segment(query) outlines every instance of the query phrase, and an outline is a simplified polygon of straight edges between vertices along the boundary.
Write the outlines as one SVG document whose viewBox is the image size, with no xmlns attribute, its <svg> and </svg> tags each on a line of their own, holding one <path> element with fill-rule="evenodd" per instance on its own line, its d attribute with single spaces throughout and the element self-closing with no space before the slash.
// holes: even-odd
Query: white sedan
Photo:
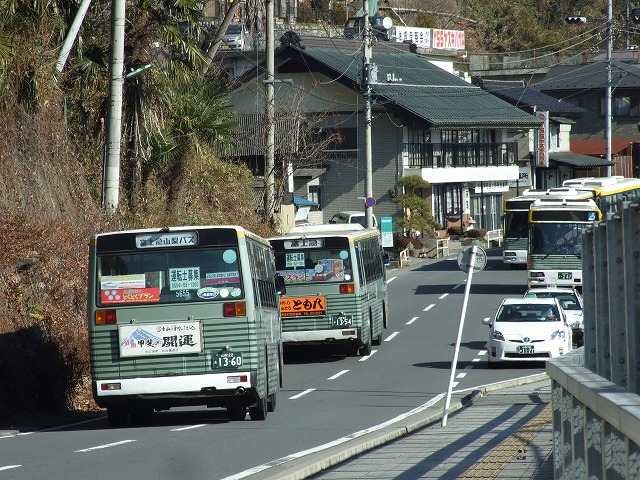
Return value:
<svg viewBox="0 0 640 480">
<path fill-rule="evenodd" d="M 501 303 L 494 318 L 485 318 L 482 322 L 490 327 L 487 345 L 489 369 L 501 362 L 543 361 L 571 351 L 572 346 L 572 331 L 567 321 L 566 316 L 557 298 L 505 298 Z"/>
</svg>

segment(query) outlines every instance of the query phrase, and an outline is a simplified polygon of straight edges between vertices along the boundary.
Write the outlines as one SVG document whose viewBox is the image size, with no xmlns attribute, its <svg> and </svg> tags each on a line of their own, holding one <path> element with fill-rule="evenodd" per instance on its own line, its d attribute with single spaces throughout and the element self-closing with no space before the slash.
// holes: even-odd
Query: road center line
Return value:
<svg viewBox="0 0 640 480">
<path fill-rule="evenodd" d="M 384 339 L 385 343 L 386 342 L 390 341 L 395 337 L 400 333 L 397 331 L 395 332 L 394 332 Z"/>
<path fill-rule="evenodd" d="M 348 370 L 343 370 L 337 373 L 332 376 L 331 376 L 326 380 L 333 380 L 350 371 Z"/>
<path fill-rule="evenodd" d="M 363 357 L 359 359 L 360 362 L 364 362 L 376 353 L 377 353 L 377 350 L 372 350 L 371 354 Z"/>
<path fill-rule="evenodd" d="M 448 297 L 448 293 L 445 293 L 438 298 L 440 299 L 444 299 L 447 295 Z"/>
<path fill-rule="evenodd" d="M 308 389 L 298 394 L 291 397 L 288 398 L 290 399 L 297 399 L 303 396 L 316 390 L 315 388 L 311 388 L 313 389 Z"/>
<path fill-rule="evenodd" d="M 135 440 L 123 440 L 123 441 L 106 444 L 93 447 L 91 447 L 84 449 L 76 450 L 75 453 L 82 453 L 89 452 L 95 450 L 113 447 L 113 446 L 117 446 L 137 441 Z"/>
<path fill-rule="evenodd" d="M 432 304 L 428 306 L 422 311 L 426 311 L 425 312 L 430 310 L 431 309 L 436 305 L 434 304 Z"/>
<path fill-rule="evenodd" d="M 188 430 L 203 427 L 207 425 L 205 424 L 196 424 L 198 425 L 194 425 L 178 428 L 172 429 L 169 431 L 176 431 L 176 432 Z"/>
<path fill-rule="evenodd" d="M 406 321 L 406 325 L 409 325 L 415 322 L 419 317 L 413 317 L 412 319 L 407 322 Z"/>
</svg>

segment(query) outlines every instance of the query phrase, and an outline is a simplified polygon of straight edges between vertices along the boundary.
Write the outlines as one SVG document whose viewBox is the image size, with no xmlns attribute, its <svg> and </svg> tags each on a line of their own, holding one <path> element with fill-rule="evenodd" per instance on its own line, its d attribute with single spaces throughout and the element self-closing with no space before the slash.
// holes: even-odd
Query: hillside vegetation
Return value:
<svg viewBox="0 0 640 480">
<path fill-rule="evenodd" d="M 232 146 L 233 113 L 225 100 L 226 86 L 213 64 L 206 75 L 202 74 L 206 58 L 199 46 L 208 33 L 200 30 L 201 11 L 199 1 L 184 0 L 169 7 L 163 2 L 127 1 L 125 72 L 153 63 L 152 69 L 124 84 L 120 205 L 115 215 L 105 215 L 101 209 L 102 174 L 108 105 L 111 0 L 94 0 L 85 20 L 80 37 L 61 73 L 55 67 L 60 47 L 77 10 L 77 1 L 0 0 L 0 207 L 3 213 L 0 223 L 0 426 L 15 425 L 25 420 L 95 408 L 89 389 L 89 359 L 85 316 L 88 242 L 92 233 L 117 229 L 189 224 L 239 224 L 264 236 L 273 233 L 273 225 L 262 221 L 253 209 L 252 173 L 246 165 L 219 159 L 222 149 Z M 477 40 L 473 48 L 485 51 L 511 51 L 550 45 L 577 34 L 567 30 L 563 20 L 565 14 L 580 13 L 602 17 L 606 1 L 492 0 L 422 1 L 417 3 L 431 12 L 417 17 L 424 26 L 467 29 Z"/>
</svg>

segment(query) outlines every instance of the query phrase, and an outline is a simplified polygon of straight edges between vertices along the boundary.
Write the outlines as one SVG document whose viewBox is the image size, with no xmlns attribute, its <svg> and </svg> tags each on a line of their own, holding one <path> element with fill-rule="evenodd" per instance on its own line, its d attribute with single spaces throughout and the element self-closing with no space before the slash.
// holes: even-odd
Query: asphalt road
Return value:
<svg viewBox="0 0 640 480">
<path fill-rule="evenodd" d="M 180 409 L 156 414 L 150 424 L 145 427 L 110 429 L 104 415 L 88 415 L 79 422 L 50 430 L 14 432 L 0 437 L 0 479 L 106 480 L 115 478 L 158 479 L 205 479 L 242 478 L 252 472 L 346 439 L 397 417 L 442 395 L 447 391 L 464 296 L 467 274 L 459 270 L 455 260 L 445 259 L 436 262 L 428 261 L 388 273 L 391 316 L 382 344 L 368 357 L 347 357 L 340 352 L 325 350 L 286 350 L 283 390 L 279 393 L 276 411 L 269 414 L 265 421 L 228 422 L 225 410 Z M 504 268 L 498 250 L 489 252 L 487 268 L 473 276 L 453 389 L 463 389 L 542 372 L 544 365 L 488 370 L 484 350 L 488 328 L 480 323 L 482 318 L 493 315 L 501 299 L 507 296 L 521 296 L 526 288 L 526 271 Z"/>
</svg>

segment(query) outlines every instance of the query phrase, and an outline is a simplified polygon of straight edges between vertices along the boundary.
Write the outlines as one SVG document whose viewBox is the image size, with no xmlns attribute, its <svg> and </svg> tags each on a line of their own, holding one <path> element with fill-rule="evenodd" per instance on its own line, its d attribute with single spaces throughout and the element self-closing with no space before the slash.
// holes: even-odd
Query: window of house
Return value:
<svg viewBox="0 0 640 480">
<path fill-rule="evenodd" d="M 619 117 L 640 116 L 640 98 L 636 97 L 616 97 L 611 99 L 611 112 L 613 117 Z M 602 98 L 600 101 L 600 116 L 606 116 L 606 99 Z"/>
<path fill-rule="evenodd" d="M 314 207 L 314 210 L 321 210 L 321 197 L 320 186 L 318 185 L 310 185 L 308 188 L 308 200 L 313 202 L 317 204 L 317 207 Z"/>
</svg>

